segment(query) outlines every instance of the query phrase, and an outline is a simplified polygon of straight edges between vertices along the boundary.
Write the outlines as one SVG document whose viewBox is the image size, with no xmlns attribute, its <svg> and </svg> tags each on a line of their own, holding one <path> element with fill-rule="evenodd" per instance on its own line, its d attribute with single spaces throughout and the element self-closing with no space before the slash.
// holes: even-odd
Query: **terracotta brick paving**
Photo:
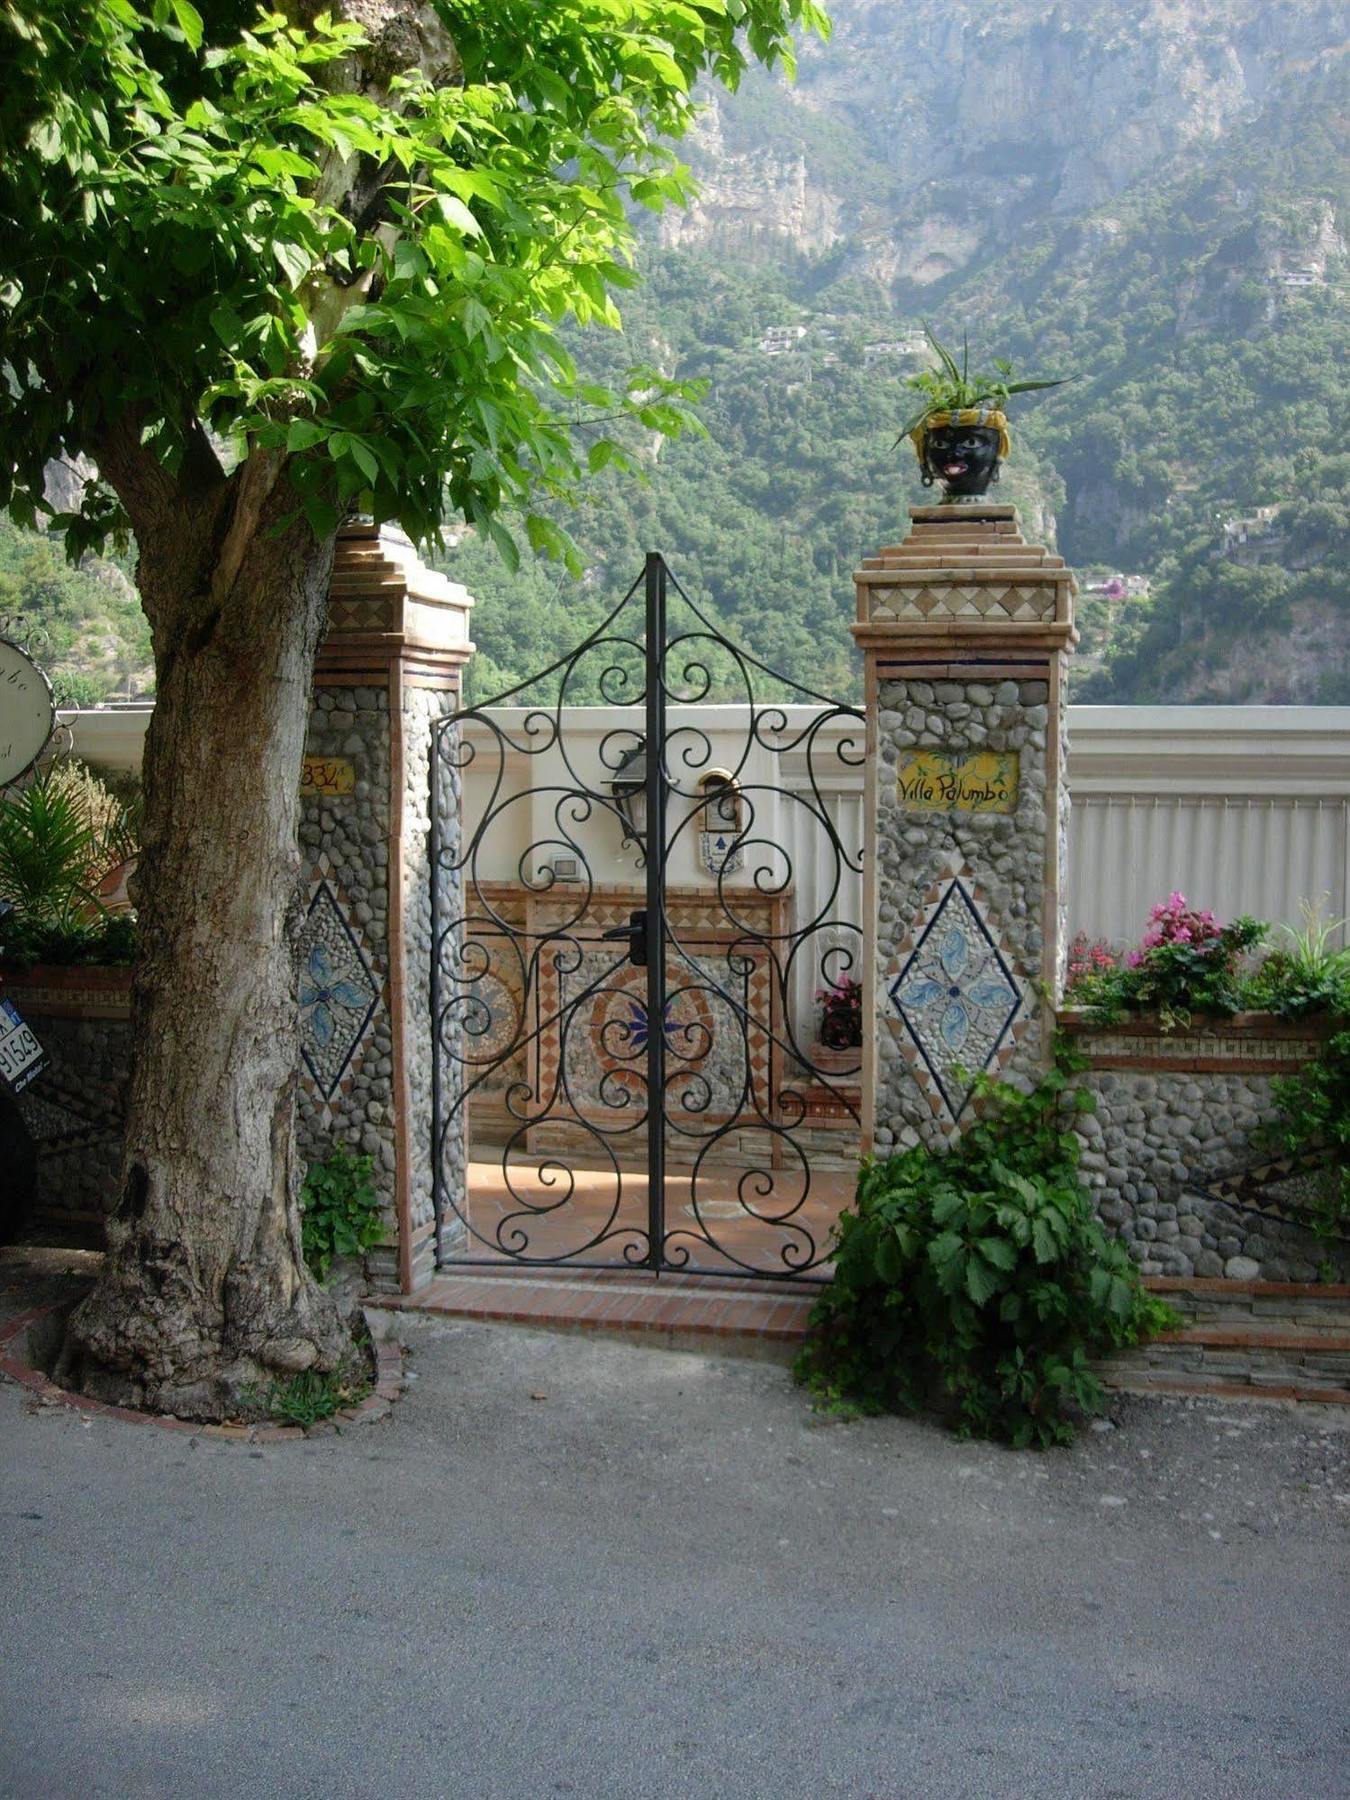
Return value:
<svg viewBox="0 0 1350 1800">
<path fill-rule="evenodd" d="M 802 1342 L 808 1314 L 818 1291 L 814 1283 L 791 1289 L 784 1282 L 720 1280 L 714 1277 L 610 1272 L 579 1273 L 466 1271 L 442 1273 L 414 1296 L 381 1303 L 419 1312 L 561 1329 L 648 1334 L 671 1343 L 714 1338 L 726 1347 L 789 1354 Z"/>
</svg>

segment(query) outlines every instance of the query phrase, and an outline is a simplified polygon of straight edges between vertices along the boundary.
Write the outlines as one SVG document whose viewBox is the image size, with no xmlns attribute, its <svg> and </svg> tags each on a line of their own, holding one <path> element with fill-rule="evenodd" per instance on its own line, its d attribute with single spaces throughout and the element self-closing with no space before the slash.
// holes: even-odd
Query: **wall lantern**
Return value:
<svg viewBox="0 0 1350 1800">
<path fill-rule="evenodd" d="M 631 843 L 642 849 L 645 841 L 647 821 L 647 788 L 648 770 L 645 740 L 640 739 L 622 758 L 610 781 L 611 792 L 624 826 L 621 848 Z"/>
</svg>

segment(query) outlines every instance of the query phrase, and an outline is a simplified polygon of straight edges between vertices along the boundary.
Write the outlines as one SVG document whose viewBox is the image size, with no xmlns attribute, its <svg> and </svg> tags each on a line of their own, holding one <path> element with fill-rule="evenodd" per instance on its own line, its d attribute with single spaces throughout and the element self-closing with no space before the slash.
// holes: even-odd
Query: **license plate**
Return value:
<svg viewBox="0 0 1350 1800">
<path fill-rule="evenodd" d="M 20 1091 L 39 1073 L 46 1060 L 41 1045 L 29 1025 L 25 1022 L 12 1002 L 0 998 L 0 1078 L 15 1092 Z"/>
</svg>

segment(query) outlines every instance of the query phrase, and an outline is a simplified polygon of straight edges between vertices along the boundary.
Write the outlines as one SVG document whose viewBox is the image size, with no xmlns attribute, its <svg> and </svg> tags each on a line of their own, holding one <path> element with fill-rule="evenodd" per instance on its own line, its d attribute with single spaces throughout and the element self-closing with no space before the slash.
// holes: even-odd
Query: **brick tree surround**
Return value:
<svg viewBox="0 0 1350 1800">
<path fill-rule="evenodd" d="M 301 1089 L 299 1110 L 302 1153 L 307 1161 L 321 1160 L 335 1146 L 369 1153 L 387 1223 L 386 1244 L 368 1255 L 369 1286 L 378 1291 L 412 1293 L 432 1274 L 429 755 L 433 723 L 458 705 L 462 668 L 470 653 L 467 591 L 423 566 L 401 533 L 357 525 L 341 533 L 331 586 L 329 630 L 318 659 L 306 754 L 300 835 L 305 871 L 300 932 Z"/>
<path fill-rule="evenodd" d="M 866 561 L 857 574 L 856 640 L 864 654 L 867 729 L 865 955 L 870 987 L 863 1074 L 863 1148 L 883 1155 L 916 1142 L 945 1147 L 972 1116 L 969 1083 L 957 1070 L 1033 1076 L 1048 1056 L 1055 1019 L 1043 996 L 1055 992 L 1062 968 L 1068 799 L 1064 726 L 1066 670 L 1072 643 L 1074 581 L 1061 559 L 1022 541 L 1013 507 L 972 502 L 913 508 L 910 536 Z"/>
</svg>

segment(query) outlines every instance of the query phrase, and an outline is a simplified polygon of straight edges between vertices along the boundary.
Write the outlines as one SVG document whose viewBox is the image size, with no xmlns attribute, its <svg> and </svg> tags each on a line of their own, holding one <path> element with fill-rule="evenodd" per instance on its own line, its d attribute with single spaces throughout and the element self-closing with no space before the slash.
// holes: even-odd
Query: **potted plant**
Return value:
<svg viewBox="0 0 1350 1800">
<path fill-rule="evenodd" d="M 0 801 L 0 962 L 21 967 L 33 964 L 128 965 L 134 952 L 134 919 L 118 892 L 120 878 L 135 852 L 135 821 L 95 775 L 76 765 L 65 765 L 43 774 Z"/>
<path fill-rule="evenodd" d="M 816 998 L 822 1007 L 818 1027 L 818 1042 L 824 1049 L 837 1052 L 848 1052 L 858 1049 L 862 1042 L 862 985 L 847 975 L 842 975 L 827 986 L 817 990 Z"/>
<path fill-rule="evenodd" d="M 939 365 L 907 378 L 906 384 L 924 397 L 924 407 L 903 428 L 895 444 L 908 437 L 913 441 L 926 487 L 941 481 L 947 502 L 980 497 L 999 477 L 999 466 L 1010 447 L 1005 405 L 1012 395 L 1062 386 L 1064 379 L 1014 379 L 1011 364 L 995 358 L 993 374 L 970 373 L 968 341 L 963 341 L 961 364 L 925 325 L 925 333 Z"/>
</svg>

